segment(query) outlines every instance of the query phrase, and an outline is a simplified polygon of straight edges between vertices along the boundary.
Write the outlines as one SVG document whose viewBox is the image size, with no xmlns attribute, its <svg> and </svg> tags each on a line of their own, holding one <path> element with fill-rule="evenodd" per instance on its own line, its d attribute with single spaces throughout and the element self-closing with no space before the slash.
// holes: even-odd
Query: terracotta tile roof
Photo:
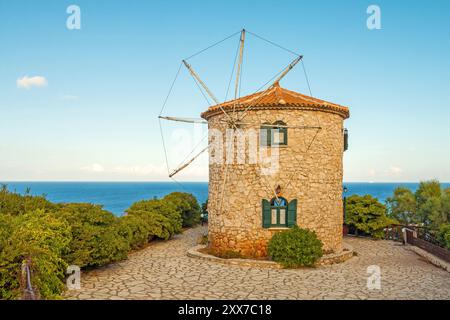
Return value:
<svg viewBox="0 0 450 320">
<path fill-rule="evenodd" d="M 216 105 L 212 106 L 207 110 L 201 114 L 201 117 L 207 120 L 211 117 L 219 113 L 222 113 L 222 109 L 227 110 L 233 110 L 233 107 L 240 111 L 248 109 L 250 110 L 263 109 L 294 109 L 317 110 L 339 114 L 345 119 L 349 117 L 349 110 L 347 107 L 325 101 L 282 88 L 277 84 L 276 84 L 267 90 L 259 92 L 234 100 L 229 101 Z"/>
</svg>

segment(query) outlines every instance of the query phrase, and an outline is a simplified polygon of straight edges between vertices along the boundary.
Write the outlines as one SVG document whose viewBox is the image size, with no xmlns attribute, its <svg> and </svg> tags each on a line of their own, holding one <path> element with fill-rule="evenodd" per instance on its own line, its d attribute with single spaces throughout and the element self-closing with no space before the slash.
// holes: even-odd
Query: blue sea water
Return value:
<svg viewBox="0 0 450 320">
<path fill-rule="evenodd" d="M 86 202 L 103 205 L 105 209 L 110 211 L 117 215 L 121 215 L 134 202 L 145 199 L 159 198 L 169 193 L 176 191 L 189 192 L 195 195 L 200 203 L 204 202 L 208 195 L 208 182 L 184 182 L 180 183 L 170 182 L 2 182 L 7 185 L 9 190 L 24 193 L 29 187 L 32 195 L 46 195 L 47 199 L 54 202 Z M 387 197 L 392 195 L 394 189 L 399 186 L 403 186 L 409 188 L 414 192 L 417 188 L 419 183 L 356 183 L 344 183 L 348 190 L 346 194 L 348 196 L 355 194 L 362 195 L 369 194 L 377 198 L 383 203 Z M 450 183 L 441 183 L 444 188 L 450 187 Z"/>
</svg>

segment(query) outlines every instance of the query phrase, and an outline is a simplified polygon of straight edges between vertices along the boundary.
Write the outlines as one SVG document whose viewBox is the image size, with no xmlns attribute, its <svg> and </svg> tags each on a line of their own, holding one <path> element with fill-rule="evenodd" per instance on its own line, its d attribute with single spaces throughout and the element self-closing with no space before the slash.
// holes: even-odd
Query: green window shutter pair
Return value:
<svg viewBox="0 0 450 320">
<path fill-rule="evenodd" d="M 263 199 L 262 202 L 262 224 L 264 228 L 269 228 L 271 225 L 271 209 L 270 202 L 267 200 Z"/>
<path fill-rule="evenodd" d="M 288 227 L 291 227 L 297 224 L 297 200 L 295 199 L 290 202 L 289 202 L 287 210 L 287 223 Z"/>
<path fill-rule="evenodd" d="M 291 227 L 297 224 L 297 200 L 295 199 L 288 203 L 287 210 L 287 227 Z M 271 206 L 269 201 L 264 199 L 262 201 L 262 224 L 263 228 L 270 228 L 271 226 Z"/>
</svg>

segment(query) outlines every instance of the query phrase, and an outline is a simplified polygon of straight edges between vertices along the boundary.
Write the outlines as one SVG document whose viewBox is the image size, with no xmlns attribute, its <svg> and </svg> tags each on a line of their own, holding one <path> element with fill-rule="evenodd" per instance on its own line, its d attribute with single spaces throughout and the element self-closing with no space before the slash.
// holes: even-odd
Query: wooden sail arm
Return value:
<svg viewBox="0 0 450 320">
<path fill-rule="evenodd" d="M 241 32 L 240 43 L 239 53 L 239 57 L 236 74 L 235 87 L 235 98 L 236 100 L 238 96 L 239 86 L 239 82 L 242 66 L 243 57 L 245 38 L 245 30 L 244 28 Z"/>
<path fill-rule="evenodd" d="M 165 120 L 181 122 L 190 123 L 194 123 L 207 124 L 209 123 L 205 120 L 200 118 L 186 118 L 180 117 L 162 116 L 157 117 L 164 120 Z"/>
<path fill-rule="evenodd" d="M 202 150 L 195 156 L 185 163 L 181 165 L 171 173 L 169 175 L 170 179 L 171 178 L 178 173 L 190 165 L 196 159 L 203 153 L 207 150 L 208 150 L 209 146 L 207 146 Z"/>
<path fill-rule="evenodd" d="M 272 87 L 276 84 L 290 72 L 301 60 L 303 57 L 304 56 L 300 55 L 284 69 L 282 73 L 274 80 L 271 86 Z"/>
<path fill-rule="evenodd" d="M 225 115 L 233 126 L 237 128 L 233 123 L 234 121 L 225 110 L 224 110 L 219 101 L 197 74 L 186 60 L 182 61 L 191 74 L 200 84 L 208 94 L 220 108 L 220 109 Z"/>
<path fill-rule="evenodd" d="M 192 76 L 194 77 L 216 104 L 217 104 L 221 103 L 219 101 L 211 91 L 201 79 L 191 66 L 186 60 L 182 60 L 183 63 L 189 71 Z"/>
</svg>

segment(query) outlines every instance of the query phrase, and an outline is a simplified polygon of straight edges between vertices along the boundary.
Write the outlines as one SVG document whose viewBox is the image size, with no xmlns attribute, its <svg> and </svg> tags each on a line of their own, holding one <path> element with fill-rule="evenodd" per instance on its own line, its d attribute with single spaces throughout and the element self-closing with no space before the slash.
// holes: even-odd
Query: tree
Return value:
<svg viewBox="0 0 450 320">
<path fill-rule="evenodd" d="M 409 224 L 419 222 L 416 215 L 417 211 L 416 199 L 413 193 L 409 188 L 399 187 L 394 190 L 393 196 L 387 198 L 386 202 L 389 214 L 389 218 L 390 217 L 404 224 Z"/>
<path fill-rule="evenodd" d="M 432 180 L 420 182 L 419 187 L 415 193 L 417 208 L 417 216 L 419 221 L 425 225 L 434 228 L 439 228 L 440 225 L 447 222 L 450 208 L 449 197 L 450 192 L 447 189 L 442 191 L 439 181 L 435 180 Z"/>
<path fill-rule="evenodd" d="M 438 240 L 450 250 L 450 223 L 446 224 L 444 224 L 440 226 L 440 229 L 438 235 Z"/>
<path fill-rule="evenodd" d="M 386 207 L 375 198 L 370 195 L 359 196 L 357 195 L 353 195 L 347 198 L 346 211 L 346 223 L 351 226 L 355 227 L 356 229 L 376 238 L 381 238 L 383 235 L 383 229 L 390 224 L 395 223 L 396 221 L 387 217 L 386 214 Z"/>
<path fill-rule="evenodd" d="M 441 186 L 438 180 L 434 179 L 433 180 L 425 181 L 420 182 L 419 186 L 415 193 L 415 195 L 418 207 L 419 207 L 425 203 L 428 199 L 433 198 L 439 198 L 441 195 Z"/>
</svg>

